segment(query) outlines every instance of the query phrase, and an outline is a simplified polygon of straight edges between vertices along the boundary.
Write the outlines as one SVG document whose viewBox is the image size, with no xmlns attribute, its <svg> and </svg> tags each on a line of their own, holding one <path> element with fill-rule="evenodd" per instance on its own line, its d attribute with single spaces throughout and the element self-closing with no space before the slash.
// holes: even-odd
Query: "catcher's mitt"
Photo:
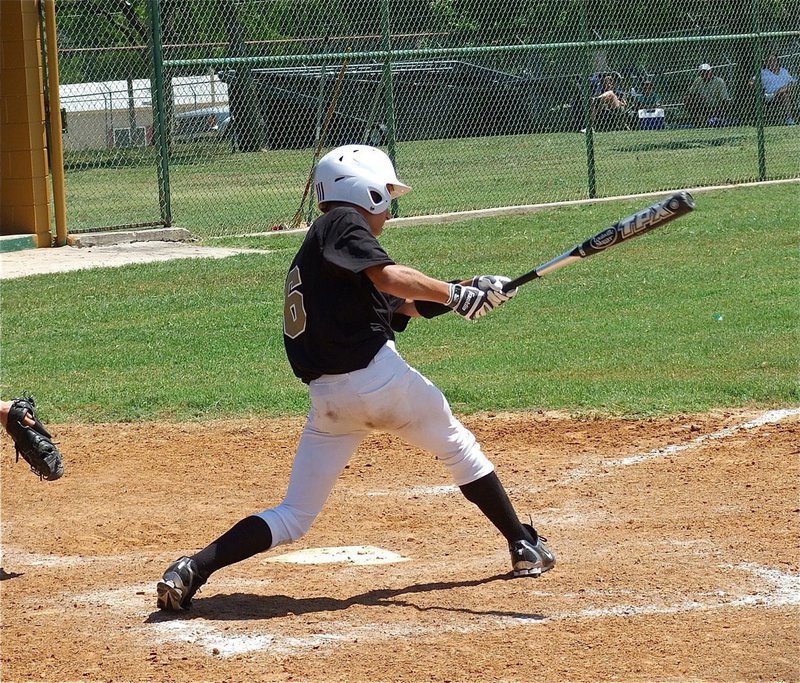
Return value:
<svg viewBox="0 0 800 683">
<path fill-rule="evenodd" d="M 32 397 L 25 396 L 14 400 L 8 414 L 7 429 L 15 444 L 17 461 L 21 455 L 30 466 L 31 470 L 42 479 L 55 480 L 63 476 L 64 472 L 63 460 L 61 454 L 52 441 L 52 437 L 35 413 L 35 403 Z M 26 413 L 34 420 L 34 426 L 28 426 L 25 422 Z"/>
</svg>

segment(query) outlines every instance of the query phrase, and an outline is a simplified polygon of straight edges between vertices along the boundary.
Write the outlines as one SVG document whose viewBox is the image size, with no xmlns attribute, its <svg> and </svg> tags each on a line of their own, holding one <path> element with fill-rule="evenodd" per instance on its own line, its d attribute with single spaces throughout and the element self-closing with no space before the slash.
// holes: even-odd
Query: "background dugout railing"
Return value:
<svg viewBox="0 0 800 683">
<path fill-rule="evenodd" d="M 800 75 L 800 2 L 796 0 L 627 0 L 621 2 L 441 0 L 391 2 L 271 0 L 57 0 L 63 108 L 66 112 L 65 153 L 70 231 L 134 225 L 178 225 L 205 237 L 258 232 L 314 219 L 314 196 L 300 203 L 316 150 L 349 143 L 381 145 L 395 160 L 400 176 L 415 188 L 394 208 L 403 217 L 800 176 L 800 88 L 776 99 L 759 88 L 766 56 L 773 51 L 795 79 Z M 703 62 L 724 81 L 732 99 L 718 112 L 688 108 L 685 98 Z M 604 106 L 601 83 L 611 75 L 620 108 Z"/>
</svg>

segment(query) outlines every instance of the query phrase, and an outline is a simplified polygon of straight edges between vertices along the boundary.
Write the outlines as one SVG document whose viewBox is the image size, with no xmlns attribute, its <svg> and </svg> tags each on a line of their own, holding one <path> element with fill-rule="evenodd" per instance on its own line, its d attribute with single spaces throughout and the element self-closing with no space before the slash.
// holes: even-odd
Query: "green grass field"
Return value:
<svg viewBox="0 0 800 683">
<path fill-rule="evenodd" d="M 403 355 L 444 390 L 457 412 L 542 409 L 634 415 L 671 414 L 739 406 L 778 407 L 799 403 L 800 335 L 798 227 L 800 192 L 797 183 L 697 194 L 697 211 L 648 235 L 526 285 L 516 299 L 483 320 L 471 324 L 452 314 L 413 322 L 397 342 Z M 256 414 L 265 415 L 298 414 L 307 410 L 306 388 L 291 373 L 283 352 L 281 328 L 283 278 L 302 236 L 278 233 L 267 237 L 225 240 L 228 244 L 272 249 L 269 255 L 245 255 L 219 260 L 188 260 L 38 276 L 2 282 L 2 396 L 28 391 L 41 400 L 43 416 L 53 421 L 125 421 L 156 418 L 180 420 Z M 394 258 L 444 279 L 481 273 L 520 275 L 643 205 L 640 200 L 541 211 L 530 216 L 389 229 L 381 240 Z"/>
<path fill-rule="evenodd" d="M 575 132 L 502 137 L 407 142 L 398 145 L 397 161 L 400 177 L 413 186 L 415 191 L 401 201 L 400 215 L 419 215 L 511 205 L 521 205 L 589 197 L 585 136 Z M 247 154 L 231 154 L 225 146 L 188 145 L 179 147 L 170 171 L 173 222 L 201 237 L 262 231 L 291 218 L 298 209 L 311 164 L 311 150 L 279 150 Z M 759 171 L 755 128 L 611 132 L 595 134 L 596 188 L 598 197 L 757 180 Z M 67 172 L 68 219 L 73 229 L 157 221 L 160 216 L 155 160 L 150 149 L 150 159 L 133 149 L 135 163 L 122 168 L 84 168 Z M 781 126 L 765 129 L 766 171 L 769 178 L 800 177 L 800 126 Z"/>
</svg>

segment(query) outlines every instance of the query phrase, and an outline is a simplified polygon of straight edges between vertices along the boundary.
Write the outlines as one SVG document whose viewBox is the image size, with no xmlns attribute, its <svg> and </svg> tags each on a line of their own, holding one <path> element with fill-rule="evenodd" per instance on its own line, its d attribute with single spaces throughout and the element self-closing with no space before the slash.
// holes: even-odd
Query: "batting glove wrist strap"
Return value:
<svg viewBox="0 0 800 683">
<path fill-rule="evenodd" d="M 423 317 L 428 319 L 447 313 L 451 312 L 452 309 L 444 304 L 423 300 L 417 300 L 414 302 L 418 313 Z"/>
</svg>

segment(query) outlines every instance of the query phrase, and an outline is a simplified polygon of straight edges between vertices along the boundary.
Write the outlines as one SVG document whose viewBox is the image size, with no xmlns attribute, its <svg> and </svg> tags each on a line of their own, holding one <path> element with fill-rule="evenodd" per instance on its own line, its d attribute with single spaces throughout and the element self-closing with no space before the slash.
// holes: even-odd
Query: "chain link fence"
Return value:
<svg viewBox="0 0 800 683">
<path fill-rule="evenodd" d="M 112 226 L 176 224 L 205 237 L 257 232 L 300 225 L 316 216 L 314 197 L 303 193 L 318 154 L 345 142 L 381 146 L 395 159 L 399 175 L 415 189 L 394 208 L 400 216 L 420 215 L 800 176 L 800 5 L 800 0 L 410 0 L 57 0 L 69 224 L 71 232 Z"/>
</svg>

